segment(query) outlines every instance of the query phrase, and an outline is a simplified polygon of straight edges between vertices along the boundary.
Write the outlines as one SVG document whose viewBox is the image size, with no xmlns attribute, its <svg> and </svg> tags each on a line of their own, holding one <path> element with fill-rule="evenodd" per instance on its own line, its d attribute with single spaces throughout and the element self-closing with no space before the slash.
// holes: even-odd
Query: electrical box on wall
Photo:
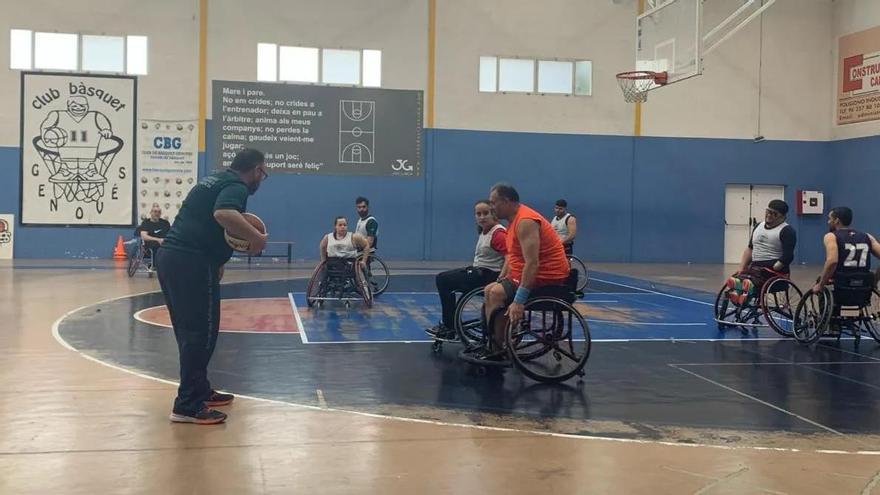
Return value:
<svg viewBox="0 0 880 495">
<path fill-rule="evenodd" d="M 796 199 L 797 205 L 797 215 L 822 215 L 824 212 L 824 192 L 818 191 L 798 190 Z"/>
</svg>

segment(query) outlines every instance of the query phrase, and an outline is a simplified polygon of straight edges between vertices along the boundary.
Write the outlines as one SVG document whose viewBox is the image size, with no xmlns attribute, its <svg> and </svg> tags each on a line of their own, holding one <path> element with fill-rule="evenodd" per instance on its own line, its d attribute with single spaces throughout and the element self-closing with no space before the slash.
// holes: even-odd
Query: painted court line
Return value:
<svg viewBox="0 0 880 495">
<path fill-rule="evenodd" d="M 571 439 L 581 441 L 596 441 L 656 445 L 684 448 L 708 448 L 722 450 L 743 450 L 789 452 L 812 452 L 822 454 L 880 456 L 880 451 L 871 450 L 851 451 L 829 450 L 806 450 L 794 448 L 717 445 L 694 443 L 685 444 L 676 442 L 569 434 L 490 426 L 447 422 L 398 416 L 392 416 L 353 410 L 332 408 L 322 409 L 321 407 L 258 397 L 242 394 L 237 394 L 241 398 L 266 403 L 311 410 L 319 410 L 347 414 L 381 420 L 433 425 L 438 426 L 463 428 L 484 431 L 490 431 L 523 434 L 530 434 L 538 436 Z M 139 371 L 101 360 L 76 349 L 60 336 L 59 327 L 62 321 L 75 313 L 93 305 L 87 305 L 67 312 L 54 322 L 51 329 L 52 336 L 60 345 L 85 359 L 118 371 L 175 387 L 179 385 L 179 382 L 146 374 Z M 100 304 L 131 296 L 122 296 L 94 303 Z"/>
<path fill-rule="evenodd" d="M 809 419 L 765 401 L 703 376 L 692 371 L 681 368 L 674 364 L 669 364 L 668 366 L 693 376 L 697 378 L 712 384 L 741 396 L 778 411 L 803 421 L 816 427 L 837 435 L 846 436 L 845 434 L 834 429 Z M 861 442 L 854 438 L 856 442 L 861 443 Z"/>
<path fill-rule="evenodd" d="M 880 362 L 874 361 L 837 361 L 805 362 L 784 362 L 762 363 L 673 363 L 677 366 L 685 366 L 689 367 L 698 366 L 798 366 L 821 365 L 841 365 L 860 364 L 875 365 L 880 364 Z"/>
<path fill-rule="evenodd" d="M 288 293 L 288 296 L 294 316 L 296 322 L 299 330 L 299 334 L 301 338 L 302 344 L 308 344 L 309 342 L 307 337 L 305 328 L 303 324 L 297 309 L 296 302 L 295 304 L 293 293 Z"/>
<path fill-rule="evenodd" d="M 701 323 L 697 322 L 689 323 L 659 322 L 639 322 L 623 321 L 605 320 L 593 319 L 587 316 L 584 316 L 588 324 L 592 322 L 624 325 L 643 326 L 707 326 L 707 323 Z"/>
<path fill-rule="evenodd" d="M 324 409 L 315 406 L 239 394 L 240 398 L 266 403 L 312 410 L 323 410 L 331 412 L 349 414 L 374 419 L 470 429 L 474 430 L 532 434 L 538 436 L 572 439 L 582 441 L 596 441 L 658 445 L 685 448 L 707 448 L 725 450 L 742 450 L 792 452 L 812 452 L 822 454 L 880 456 L 880 451 L 871 450 L 848 451 L 823 449 L 813 450 L 806 450 L 794 448 L 739 446 L 720 445 L 693 443 L 686 444 L 664 441 L 569 434 L 491 426 L 445 422 L 434 420 L 385 415 L 354 410 L 331 408 Z M 67 312 L 56 320 L 51 327 L 52 336 L 61 346 L 85 359 L 109 368 L 146 379 L 176 387 L 180 384 L 175 381 L 146 374 L 138 370 L 125 367 L 101 360 L 75 348 L 61 337 L 59 328 L 62 321 L 74 314 L 91 307 L 135 296 L 155 293 L 155 290 L 111 298 L 77 308 Z M 294 307 L 295 317 L 299 317 Z"/>
<path fill-rule="evenodd" d="M 669 294 L 648 289 L 641 288 L 625 284 L 605 280 L 596 278 L 592 279 L 600 282 L 607 283 L 624 287 L 645 292 L 664 296 L 672 298 L 686 301 L 709 306 L 714 306 L 714 304 L 689 298 Z"/>
</svg>

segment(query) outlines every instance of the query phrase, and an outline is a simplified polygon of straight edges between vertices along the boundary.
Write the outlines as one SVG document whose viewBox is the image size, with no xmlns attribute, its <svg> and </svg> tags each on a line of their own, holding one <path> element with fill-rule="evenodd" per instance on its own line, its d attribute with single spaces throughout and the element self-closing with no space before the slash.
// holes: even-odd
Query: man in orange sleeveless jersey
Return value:
<svg viewBox="0 0 880 495">
<path fill-rule="evenodd" d="M 538 212 L 519 202 L 519 194 L 511 185 L 497 183 L 490 191 L 489 201 L 498 218 L 508 220 L 507 252 L 506 259 L 498 280 L 485 288 L 485 310 L 486 322 L 497 308 L 508 307 L 504 318 L 498 318 L 493 332 L 494 348 L 484 359 L 503 359 L 503 348 L 504 334 L 508 319 L 515 325 L 523 318 L 524 304 L 532 290 L 546 286 L 562 286 L 566 284 L 570 268 L 561 240 L 547 220 Z"/>
</svg>

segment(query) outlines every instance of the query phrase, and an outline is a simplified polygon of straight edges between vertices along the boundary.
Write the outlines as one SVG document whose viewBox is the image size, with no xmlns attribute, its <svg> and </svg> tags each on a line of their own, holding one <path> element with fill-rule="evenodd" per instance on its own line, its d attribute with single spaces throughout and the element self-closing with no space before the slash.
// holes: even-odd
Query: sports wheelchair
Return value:
<svg viewBox="0 0 880 495">
<path fill-rule="evenodd" d="M 484 319 L 483 315 L 484 297 L 484 287 L 479 287 L 470 291 L 461 295 L 457 301 L 454 313 L 454 323 L 455 337 L 450 339 L 435 337 L 432 346 L 432 352 L 441 353 L 444 342 L 463 343 L 467 349 L 485 345 L 485 334 L 483 328 Z"/>
<path fill-rule="evenodd" d="M 739 327 L 743 329 L 750 328 L 769 327 L 784 337 L 792 337 L 794 311 L 803 296 L 802 292 L 786 275 L 767 268 L 757 268 L 739 276 L 740 280 L 751 282 L 767 277 L 760 285 L 755 296 L 743 301 L 734 293 L 735 289 L 729 286 L 728 279 L 719 291 L 714 304 L 714 319 L 722 331 L 728 328 Z"/>
<path fill-rule="evenodd" d="M 362 301 L 367 308 L 372 307 L 373 299 L 373 291 L 365 269 L 360 258 L 329 258 L 318 265 L 310 278 L 307 288 L 307 306 L 312 307 L 317 306 L 322 308 L 325 301 L 342 301 L 346 307 L 351 307 L 351 301 Z"/>
<path fill-rule="evenodd" d="M 809 292 L 802 300 L 796 309 L 794 321 L 794 336 L 801 344 L 812 344 L 824 336 L 840 339 L 844 331 L 850 333 L 859 343 L 862 333 L 869 334 L 876 342 L 880 343 L 880 293 L 875 287 L 875 274 L 868 272 L 837 273 L 832 281 L 833 286 L 825 286 L 821 292 Z"/>
<path fill-rule="evenodd" d="M 133 277 L 138 271 L 144 271 L 151 279 L 155 271 L 155 259 L 156 249 L 147 247 L 144 240 L 138 237 L 137 240 L 137 248 L 130 257 L 127 272 L 129 277 Z"/>
<path fill-rule="evenodd" d="M 466 362 L 476 365 L 478 372 L 485 373 L 488 367 L 508 367 L 512 365 L 529 378 L 543 382 L 562 382 L 576 375 L 583 378 L 585 366 L 591 350 L 591 339 L 587 323 L 575 306 L 578 272 L 571 269 L 566 285 L 541 287 L 533 290 L 525 304 L 523 319 L 516 325 L 508 324 L 505 333 L 504 349 L 495 349 L 491 335 L 497 319 L 503 315 L 507 308 L 499 308 L 491 314 L 488 323 L 477 326 L 476 321 L 465 320 L 458 309 L 468 306 L 459 303 L 456 313 L 456 326 L 463 325 L 458 336 L 469 345 L 459 353 L 459 358 Z M 479 356 L 493 353 L 507 356 L 506 360 L 486 360 Z M 471 304 L 463 298 L 464 303 Z"/>
</svg>

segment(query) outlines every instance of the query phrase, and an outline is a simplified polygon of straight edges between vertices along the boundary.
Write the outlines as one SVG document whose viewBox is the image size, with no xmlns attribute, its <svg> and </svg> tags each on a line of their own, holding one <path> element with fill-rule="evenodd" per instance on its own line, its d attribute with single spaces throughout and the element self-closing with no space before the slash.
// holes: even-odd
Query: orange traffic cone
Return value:
<svg viewBox="0 0 880 495">
<path fill-rule="evenodd" d="M 123 237 L 120 235 L 117 240 L 115 248 L 113 254 L 113 260 L 123 260 L 127 259 L 123 244 Z"/>
</svg>

